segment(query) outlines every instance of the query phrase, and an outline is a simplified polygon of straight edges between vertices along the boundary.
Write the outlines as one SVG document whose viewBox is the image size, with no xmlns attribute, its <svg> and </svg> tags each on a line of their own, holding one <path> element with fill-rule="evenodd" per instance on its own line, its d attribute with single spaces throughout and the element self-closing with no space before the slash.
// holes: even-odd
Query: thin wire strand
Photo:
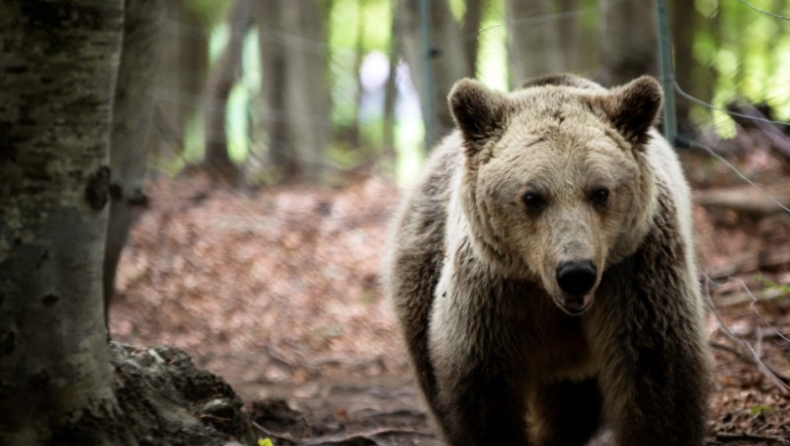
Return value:
<svg viewBox="0 0 790 446">
<path fill-rule="evenodd" d="M 784 16 L 767 11 L 758 8 L 754 6 L 750 3 L 744 0 L 735 0 L 735 1 L 744 5 L 755 11 L 768 16 L 782 20 L 790 21 L 790 17 Z"/>
<path fill-rule="evenodd" d="M 780 121 L 746 115 L 744 114 L 731 111 L 717 107 L 693 96 L 683 90 L 675 80 L 674 85 L 676 93 L 687 100 L 714 111 L 719 111 L 727 114 L 731 116 L 735 116 L 751 120 L 785 126 L 790 126 L 790 122 Z"/>
<path fill-rule="evenodd" d="M 691 147 L 702 149 L 723 163 L 729 168 L 739 177 L 750 185 L 757 189 L 760 193 L 787 213 L 790 213 L 790 209 L 776 199 L 767 191 L 744 174 L 741 171 L 722 156 L 716 153 L 712 148 L 705 144 L 695 140 L 689 140 Z"/>
<path fill-rule="evenodd" d="M 763 374 L 778 386 L 783 393 L 790 391 L 790 386 L 784 381 L 785 377 L 781 376 L 763 361 L 761 352 L 755 349 L 750 342 L 735 335 L 726 325 L 720 315 L 710 293 L 710 284 L 715 282 L 706 274 L 704 274 L 705 282 L 705 292 L 706 298 L 705 302 L 723 334 L 737 345 L 744 347 L 752 354 L 753 362 L 763 373 Z M 747 292 L 754 300 L 754 297 L 748 287 L 741 281 Z"/>
<path fill-rule="evenodd" d="M 502 24 L 492 25 L 471 33 L 463 37 L 467 40 L 472 40 L 489 31 L 505 27 L 509 29 L 513 27 L 539 23 L 551 20 L 561 20 L 597 12 L 601 12 L 601 8 L 597 7 L 583 8 L 570 11 L 566 11 L 559 13 L 552 13 L 532 16 L 516 20 L 508 20 L 504 16 Z M 611 7 L 631 0 L 615 0 L 617 1 L 607 2 L 603 9 L 607 9 Z"/>
</svg>

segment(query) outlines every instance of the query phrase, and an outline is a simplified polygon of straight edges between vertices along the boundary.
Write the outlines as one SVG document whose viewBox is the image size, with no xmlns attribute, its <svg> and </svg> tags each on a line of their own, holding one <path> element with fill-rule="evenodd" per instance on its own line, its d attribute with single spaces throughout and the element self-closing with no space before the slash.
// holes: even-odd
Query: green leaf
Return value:
<svg viewBox="0 0 790 446">
<path fill-rule="evenodd" d="M 771 406 L 765 405 L 760 405 L 753 407 L 750 411 L 750 412 L 752 416 L 756 416 L 762 414 L 766 414 L 770 413 L 774 410 Z"/>
</svg>

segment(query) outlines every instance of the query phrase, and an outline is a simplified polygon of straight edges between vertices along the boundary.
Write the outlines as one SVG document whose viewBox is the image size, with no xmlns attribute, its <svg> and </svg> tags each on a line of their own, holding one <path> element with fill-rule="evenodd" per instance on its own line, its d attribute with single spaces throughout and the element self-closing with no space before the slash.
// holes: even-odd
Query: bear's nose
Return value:
<svg viewBox="0 0 790 446">
<path fill-rule="evenodd" d="M 587 293 L 594 286 L 596 279 L 596 268 L 592 261 L 587 260 L 581 261 L 571 261 L 563 263 L 556 269 L 556 280 L 561 289 L 571 295 L 576 296 L 581 296 Z"/>
</svg>

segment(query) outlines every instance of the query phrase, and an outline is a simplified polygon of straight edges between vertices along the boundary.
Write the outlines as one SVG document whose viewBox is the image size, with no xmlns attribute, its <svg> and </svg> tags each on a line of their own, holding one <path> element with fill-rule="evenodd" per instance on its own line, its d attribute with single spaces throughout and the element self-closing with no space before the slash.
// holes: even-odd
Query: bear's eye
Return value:
<svg viewBox="0 0 790 446">
<path fill-rule="evenodd" d="M 527 209 L 531 213 L 538 213 L 544 209 L 546 204 L 545 198 L 539 193 L 530 191 L 525 193 L 522 197 L 522 201 L 523 201 Z"/>
<path fill-rule="evenodd" d="M 603 187 L 599 187 L 594 189 L 593 189 L 590 195 L 590 199 L 593 204 L 597 206 L 605 206 L 608 200 L 610 192 L 607 188 Z"/>
</svg>

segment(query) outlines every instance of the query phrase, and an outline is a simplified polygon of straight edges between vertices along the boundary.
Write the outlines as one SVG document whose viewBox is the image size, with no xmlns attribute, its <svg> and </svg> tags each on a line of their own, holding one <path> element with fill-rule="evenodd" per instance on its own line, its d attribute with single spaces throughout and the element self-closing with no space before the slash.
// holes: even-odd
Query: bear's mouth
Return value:
<svg viewBox="0 0 790 446">
<path fill-rule="evenodd" d="M 582 314 L 592 305 L 594 294 L 591 292 L 581 295 L 572 295 L 564 292 L 556 301 L 559 307 L 565 312 L 570 315 L 575 316 Z"/>
</svg>

